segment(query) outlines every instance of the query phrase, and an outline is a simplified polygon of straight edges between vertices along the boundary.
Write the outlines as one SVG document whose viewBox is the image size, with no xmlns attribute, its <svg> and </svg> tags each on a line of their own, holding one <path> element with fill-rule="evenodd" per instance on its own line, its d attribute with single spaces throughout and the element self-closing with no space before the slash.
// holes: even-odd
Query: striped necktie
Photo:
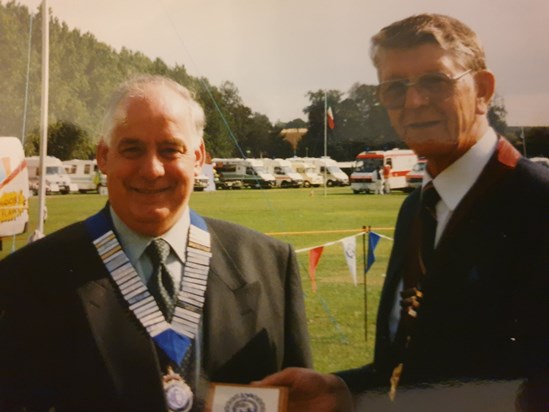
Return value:
<svg viewBox="0 0 549 412">
<path fill-rule="evenodd" d="M 176 291 L 173 279 L 166 266 L 166 260 L 170 252 L 170 246 L 165 240 L 158 238 L 151 241 L 145 252 L 151 261 L 153 268 L 152 275 L 147 285 L 148 289 L 155 299 L 166 320 L 170 322 L 173 315 L 175 300 L 175 295 Z"/>
</svg>

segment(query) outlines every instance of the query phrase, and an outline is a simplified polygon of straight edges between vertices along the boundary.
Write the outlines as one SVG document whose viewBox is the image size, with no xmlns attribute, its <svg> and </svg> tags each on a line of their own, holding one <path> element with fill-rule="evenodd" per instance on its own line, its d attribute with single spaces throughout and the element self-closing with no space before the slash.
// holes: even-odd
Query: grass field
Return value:
<svg viewBox="0 0 549 412">
<path fill-rule="evenodd" d="M 245 190 L 236 191 L 194 192 L 190 206 L 205 216 L 215 217 L 242 224 L 290 243 L 297 249 L 323 245 L 360 232 L 363 226 L 371 226 L 373 231 L 392 238 L 397 211 L 405 197 L 402 193 L 396 192 L 386 196 L 370 195 L 353 195 L 349 187 L 339 188 L 328 188 L 326 195 L 323 188 L 309 189 Z M 308 253 L 299 253 L 298 257 L 305 296 L 307 315 L 315 368 L 327 372 L 362 365 L 372 359 L 377 306 L 392 241 L 382 238 L 376 250 L 376 262 L 367 274 L 366 297 L 362 273 L 363 261 L 363 250 L 362 237 L 357 237 L 357 268 L 359 285 L 354 287 L 340 242 L 325 248 L 316 271 L 318 291 L 312 292 L 308 272 Z M 46 199 L 48 216 L 44 230 L 49 233 L 96 212 L 106 203 L 106 197 L 95 194 L 50 196 Z M 30 202 L 31 222 L 27 233 L 16 238 L 14 243 L 16 248 L 22 247 L 36 226 L 38 199 L 32 198 Z M 4 239 L 0 259 L 12 249 L 13 239 Z M 365 299 L 367 303 L 367 322 L 365 320 Z M 367 340 L 365 330 L 367 324 Z"/>
</svg>

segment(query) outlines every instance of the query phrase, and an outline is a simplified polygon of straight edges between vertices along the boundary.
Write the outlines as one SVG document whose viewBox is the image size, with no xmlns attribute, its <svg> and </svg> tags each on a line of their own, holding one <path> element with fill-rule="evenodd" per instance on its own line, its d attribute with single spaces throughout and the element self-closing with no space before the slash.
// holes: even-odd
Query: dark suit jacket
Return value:
<svg viewBox="0 0 549 412">
<path fill-rule="evenodd" d="M 57 405 L 56 411 L 166 411 L 158 358 L 153 342 L 128 308 L 97 254 L 84 225 L 80 221 L 22 249 L 0 261 L 0 410 L 11 410 L 21 404 L 40 410 L 51 404 Z M 294 254 L 289 245 L 236 225 L 212 219 L 206 219 L 212 239 L 212 257 L 204 312 L 203 371 L 211 381 L 246 383 L 289 366 L 311 366 L 311 360 L 302 291 Z"/>
<path fill-rule="evenodd" d="M 437 246 L 431 267 L 422 282 L 424 297 L 419 310 L 414 334 L 404 360 L 403 385 L 425 382 L 442 382 L 452 379 L 510 379 L 530 375 L 549 363 L 549 172 L 522 157 L 507 141 L 500 138 L 497 151 L 475 184 L 457 207 Z M 412 223 L 418 212 L 420 193 L 418 189 L 406 199 L 401 208 L 396 227 L 394 244 L 381 297 L 378 313 L 374 362 L 361 368 L 338 372 L 354 393 L 378 386 L 388 386 L 391 373 L 398 360 L 389 333 L 389 316 L 394 303 L 396 289 L 406 269 L 405 256 L 415 242 L 411 233 Z"/>
</svg>

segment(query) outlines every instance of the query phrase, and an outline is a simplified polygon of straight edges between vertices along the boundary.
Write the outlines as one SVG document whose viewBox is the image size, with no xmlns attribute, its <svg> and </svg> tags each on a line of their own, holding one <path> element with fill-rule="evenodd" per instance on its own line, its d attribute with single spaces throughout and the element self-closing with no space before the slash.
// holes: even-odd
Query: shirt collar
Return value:
<svg viewBox="0 0 549 412">
<path fill-rule="evenodd" d="M 137 233 L 132 230 L 120 219 L 111 206 L 110 211 L 114 227 L 116 231 L 123 249 L 134 266 L 139 259 L 152 239 L 152 237 L 142 235 Z M 176 223 L 176 224 L 160 237 L 169 243 L 171 247 L 181 262 L 185 262 L 185 256 L 188 232 L 190 224 L 190 214 L 188 206 L 184 211 L 181 218 Z"/>
<path fill-rule="evenodd" d="M 423 186 L 432 180 L 433 184 L 440 196 L 442 201 L 447 205 L 450 210 L 455 210 L 457 206 L 476 181 L 496 149 L 497 141 L 497 136 L 495 132 L 492 128 L 488 129 L 481 139 L 472 146 L 469 150 L 433 179 L 426 170 L 423 182 Z"/>
</svg>

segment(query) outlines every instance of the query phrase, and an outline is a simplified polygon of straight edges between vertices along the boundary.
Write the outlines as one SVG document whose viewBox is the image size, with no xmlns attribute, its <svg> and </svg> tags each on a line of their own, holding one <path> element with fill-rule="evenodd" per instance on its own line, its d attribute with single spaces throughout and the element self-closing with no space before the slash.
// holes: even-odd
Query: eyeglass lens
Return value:
<svg viewBox="0 0 549 412">
<path fill-rule="evenodd" d="M 400 108 L 404 105 L 408 88 L 414 85 L 419 93 L 430 100 L 438 100 L 446 98 L 451 93 L 454 80 L 442 73 L 429 73 L 421 76 L 414 82 L 410 82 L 406 80 L 400 80 L 390 81 L 380 84 L 379 89 L 379 96 L 381 104 L 387 108 L 391 109 Z"/>
</svg>

